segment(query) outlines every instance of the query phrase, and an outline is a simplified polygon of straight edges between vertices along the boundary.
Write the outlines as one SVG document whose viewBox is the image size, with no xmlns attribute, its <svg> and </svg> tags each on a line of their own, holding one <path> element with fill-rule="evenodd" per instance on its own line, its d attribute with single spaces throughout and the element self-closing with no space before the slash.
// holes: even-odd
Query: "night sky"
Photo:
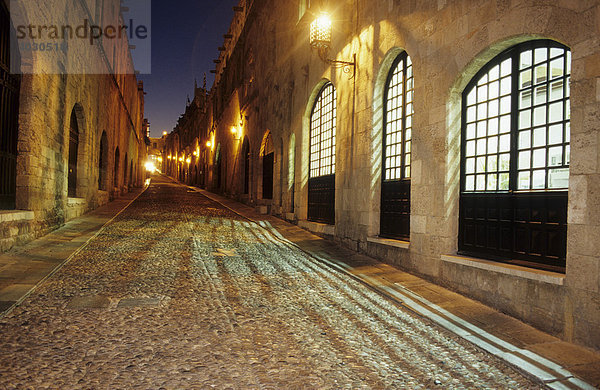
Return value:
<svg viewBox="0 0 600 390">
<path fill-rule="evenodd" d="M 171 132 L 179 117 L 185 110 L 187 96 L 193 98 L 194 77 L 201 87 L 204 73 L 207 75 L 207 87 L 211 87 L 215 76 L 209 72 L 215 67 L 213 60 L 219 56 L 218 47 L 224 43 L 223 34 L 226 34 L 234 13 L 232 7 L 238 4 L 238 0 L 179 0 L 175 1 L 156 0 L 152 2 L 152 75 L 140 75 L 138 79 L 143 80 L 146 93 L 145 100 L 145 117 L 150 120 L 151 137 L 160 137 L 165 130 Z"/>
</svg>

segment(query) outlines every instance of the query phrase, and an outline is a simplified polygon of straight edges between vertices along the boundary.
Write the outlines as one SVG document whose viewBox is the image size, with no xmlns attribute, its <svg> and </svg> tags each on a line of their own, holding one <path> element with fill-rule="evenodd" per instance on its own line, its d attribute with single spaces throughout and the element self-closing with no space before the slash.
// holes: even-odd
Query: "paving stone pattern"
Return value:
<svg viewBox="0 0 600 390">
<path fill-rule="evenodd" d="M 329 269 L 301 251 L 282 242 L 263 229 L 197 193 L 158 178 L 146 192 L 98 235 L 90 244 L 0 323 L 0 388 L 264 388 L 539 388 L 532 382 L 498 360 L 380 296 L 349 277 Z"/>
</svg>

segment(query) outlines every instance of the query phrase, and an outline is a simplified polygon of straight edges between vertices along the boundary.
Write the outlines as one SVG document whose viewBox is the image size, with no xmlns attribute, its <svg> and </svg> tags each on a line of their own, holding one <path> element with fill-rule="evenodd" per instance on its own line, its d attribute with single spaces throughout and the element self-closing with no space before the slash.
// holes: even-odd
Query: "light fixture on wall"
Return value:
<svg viewBox="0 0 600 390">
<path fill-rule="evenodd" d="M 239 140 L 240 138 L 240 134 L 241 132 L 234 126 L 231 127 L 231 132 L 233 136 L 234 140 Z"/>
<path fill-rule="evenodd" d="M 189 165 L 191 163 L 191 159 L 189 156 L 186 160 L 186 163 Z"/>
<path fill-rule="evenodd" d="M 317 17 L 310 25 L 310 44 L 312 48 L 317 49 L 320 58 L 325 62 L 335 68 L 342 68 L 344 73 L 350 74 L 352 71 L 352 77 L 355 77 L 356 67 L 356 54 L 353 54 L 353 61 L 343 61 L 328 59 L 327 54 L 331 46 L 332 36 L 332 21 L 328 14 L 322 12 Z"/>
<path fill-rule="evenodd" d="M 211 148 L 212 147 L 212 143 L 210 140 L 206 142 L 206 146 L 207 148 Z"/>
</svg>

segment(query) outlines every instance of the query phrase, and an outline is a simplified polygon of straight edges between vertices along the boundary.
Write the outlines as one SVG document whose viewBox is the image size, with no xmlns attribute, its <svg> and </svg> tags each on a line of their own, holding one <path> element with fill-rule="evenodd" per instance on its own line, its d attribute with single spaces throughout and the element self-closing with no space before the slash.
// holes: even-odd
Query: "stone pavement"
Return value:
<svg viewBox="0 0 600 390">
<path fill-rule="evenodd" d="M 137 189 L 85 215 L 70 221 L 60 228 L 45 236 L 13 250 L 0 254 L 0 315 L 4 315 L 31 293 L 38 284 L 58 269 L 63 263 L 84 246 L 100 229 L 104 225 L 130 204 L 136 197 L 140 195 L 143 189 Z"/>
<path fill-rule="evenodd" d="M 91 239 L 79 238 L 85 246 L 71 254 L 63 247 L 66 263 L 0 321 L 0 388 L 421 388 L 538 388 L 543 379 L 553 388 L 586 386 L 572 378 L 566 368 L 593 383 L 599 355 L 553 339 L 483 306 L 386 265 L 341 248 L 274 217 L 256 215 L 252 209 L 213 194 L 203 193 L 217 202 L 197 193 L 201 191 L 168 182 L 157 176 L 151 187 L 126 209 L 96 234 L 87 226 Z M 40 252 L 54 253 L 52 246 L 38 246 Z M 555 360 L 562 368 L 539 357 Z M 526 376 L 514 370 L 516 364 Z"/>
</svg>

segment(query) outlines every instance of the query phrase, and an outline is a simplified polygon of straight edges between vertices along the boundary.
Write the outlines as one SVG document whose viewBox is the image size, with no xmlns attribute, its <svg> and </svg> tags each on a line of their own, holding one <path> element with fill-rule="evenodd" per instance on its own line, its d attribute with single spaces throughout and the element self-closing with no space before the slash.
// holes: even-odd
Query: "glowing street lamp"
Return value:
<svg viewBox="0 0 600 390">
<path fill-rule="evenodd" d="M 311 47 L 318 49 L 329 49 L 331 44 L 332 28 L 332 22 L 329 16 L 325 13 L 321 13 L 310 25 L 310 43 Z"/>
<path fill-rule="evenodd" d="M 309 41 L 312 48 L 317 49 L 320 59 L 335 68 L 342 68 L 344 73 L 350 74 L 351 70 L 350 67 L 352 67 L 352 77 L 354 77 L 356 72 L 356 54 L 353 55 L 353 61 L 343 61 L 328 59 L 327 57 L 327 53 L 331 46 L 332 36 L 332 21 L 328 14 L 322 12 L 310 25 L 310 32 Z"/>
</svg>

